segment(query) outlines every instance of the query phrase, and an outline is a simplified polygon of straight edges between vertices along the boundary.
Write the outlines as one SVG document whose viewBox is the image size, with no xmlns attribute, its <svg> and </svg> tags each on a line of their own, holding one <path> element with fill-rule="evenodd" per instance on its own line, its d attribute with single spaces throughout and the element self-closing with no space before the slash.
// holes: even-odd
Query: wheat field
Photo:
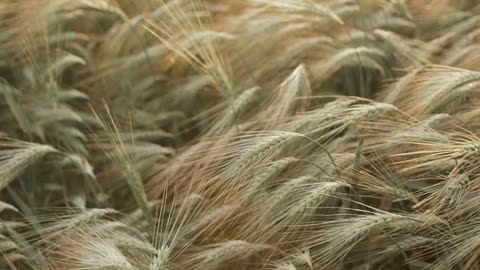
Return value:
<svg viewBox="0 0 480 270">
<path fill-rule="evenodd" d="M 58 0 L 4 0 L 0 6 L 0 269 L 67 270 L 258 270 L 480 270 L 480 3 L 476 0 Z"/>
</svg>

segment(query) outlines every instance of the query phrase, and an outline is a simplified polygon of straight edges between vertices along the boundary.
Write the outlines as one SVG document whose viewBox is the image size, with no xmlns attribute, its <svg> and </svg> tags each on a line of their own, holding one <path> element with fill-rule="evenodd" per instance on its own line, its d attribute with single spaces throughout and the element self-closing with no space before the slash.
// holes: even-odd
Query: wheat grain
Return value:
<svg viewBox="0 0 480 270">
<path fill-rule="evenodd" d="M 343 183 L 329 182 L 318 183 L 318 187 L 316 187 L 310 191 L 297 203 L 288 211 L 287 215 L 293 218 L 297 219 L 301 219 L 306 217 L 314 211 L 316 207 L 323 203 L 326 200 L 330 198 L 340 189 L 349 186 Z"/>
<path fill-rule="evenodd" d="M 240 259 L 249 255 L 250 254 L 258 252 L 270 248 L 270 247 L 262 245 L 254 244 L 238 240 L 231 240 L 231 241 L 219 243 L 211 247 L 207 247 L 207 249 L 196 254 L 194 260 L 199 261 L 195 265 L 196 268 L 207 269 L 215 269 L 223 263 L 232 260 L 236 259 Z"/>
</svg>

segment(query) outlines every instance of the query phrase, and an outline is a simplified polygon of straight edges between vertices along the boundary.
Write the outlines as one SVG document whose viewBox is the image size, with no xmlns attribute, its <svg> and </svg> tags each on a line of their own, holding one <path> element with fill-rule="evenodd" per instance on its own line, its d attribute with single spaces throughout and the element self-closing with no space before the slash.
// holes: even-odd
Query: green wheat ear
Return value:
<svg viewBox="0 0 480 270">
<path fill-rule="evenodd" d="M 136 202 L 142 211 L 149 225 L 153 230 L 154 226 L 154 223 L 152 215 L 148 207 L 148 203 L 146 194 L 141 176 L 136 170 L 133 165 L 132 157 L 128 153 L 126 149 L 119 130 L 108 107 L 105 102 L 105 106 L 110 123 L 105 122 L 92 108 L 92 110 L 105 132 L 110 139 L 114 147 L 114 152 L 111 154 L 107 153 L 108 156 L 119 166 L 121 171 L 127 182 Z"/>
<path fill-rule="evenodd" d="M 0 143 L 0 190 L 4 188 L 12 181 L 31 164 L 32 164 L 46 155 L 50 153 L 59 153 L 59 151 L 49 145 L 45 145 L 12 140 L 2 140 Z"/>
</svg>

